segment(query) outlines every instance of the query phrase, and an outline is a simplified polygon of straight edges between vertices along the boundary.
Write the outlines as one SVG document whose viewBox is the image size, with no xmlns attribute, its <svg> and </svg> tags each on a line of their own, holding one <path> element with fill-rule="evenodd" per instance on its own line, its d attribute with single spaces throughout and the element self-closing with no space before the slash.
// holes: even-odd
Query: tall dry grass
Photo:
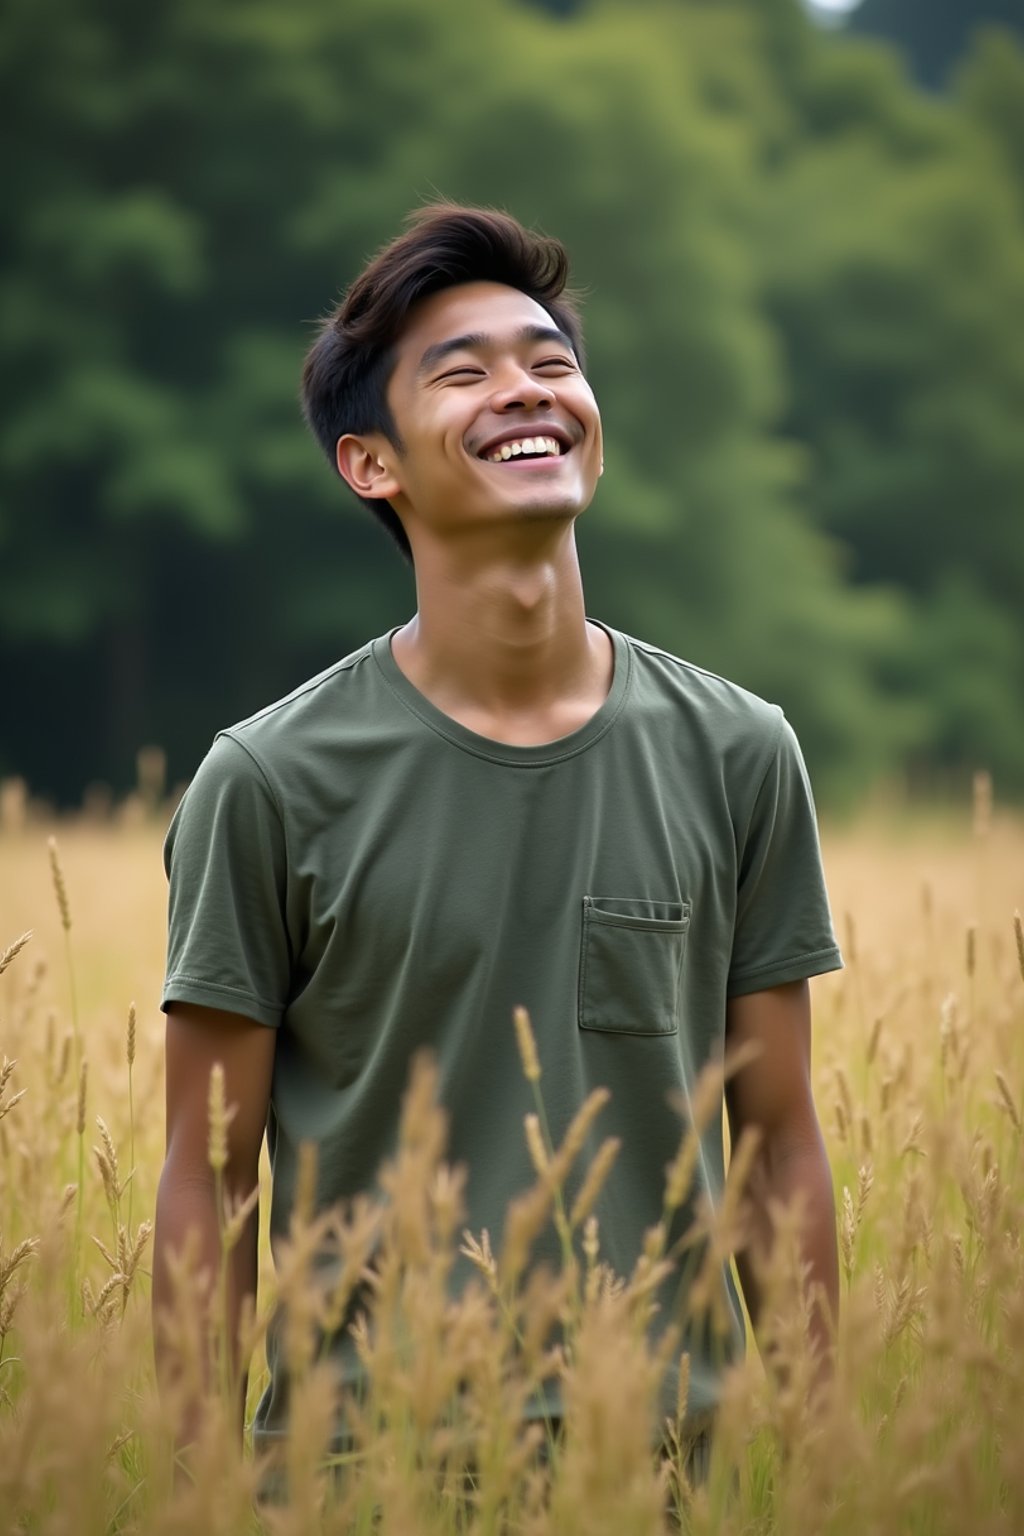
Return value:
<svg viewBox="0 0 1024 1536">
<path fill-rule="evenodd" d="M 503 1233 L 463 1234 L 460 1173 L 444 1163 L 444 1126 L 427 1063 L 418 1065 L 405 1100 L 399 1152 L 381 1177 L 388 1199 L 315 1214 L 311 1158 L 289 1243 L 274 1276 L 263 1254 L 260 1310 L 246 1320 L 244 1349 L 251 1357 L 250 1402 L 263 1383 L 262 1340 L 270 1298 L 287 1301 L 293 1431 L 276 1472 L 291 1499 L 253 1512 L 259 1472 L 237 1447 L 230 1375 L 205 1361 L 194 1271 L 185 1254 L 176 1270 L 175 1344 L 179 1390 L 157 1401 L 151 1359 L 149 1304 L 150 1220 L 163 1149 L 161 1022 L 155 1007 L 162 965 L 164 898 L 157 823 L 61 826 L 9 828 L 0 844 L 0 1098 L 0 1529 L 31 1532 L 296 1532 L 647 1533 L 682 1527 L 698 1533 L 1017 1533 L 1024 1529 L 1024 1167 L 1024 941 L 1013 911 L 1023 903 L 1024 826 L 993 813 L 982 791 L 965 822 L 860 827 L 825 839 L 830 888 L 849 967 L 815 985 L 815 1082 L 837 1189 L 843 1300 L 834 1391 L 816 1399 L 797 1282 L 797 1215 L 781 1224 L 765 1340 L 786 1369 L 766 1376 L 754 1351 L 728 1382 L 708 1478 L 694 1487 L 686 1443 L 684 1361 L 676 1415 L 658 1425 L 657 1387 L 673 1355 L 649 1348 L 643 1326 L 660 1266 L 673 1258 L 656 1230 L 631 1276 L 613 1277 L 603 1266 L 591 1199 L 618 1150 L 606 1141 L 589 1185 L 568 1210 L 560 1197 L 565 1169 L 583 1141 L 579 1124 L 559 1149 L 547 1137 L 526 1020 L 518 1021 L 525 1069 L 539 1095 L 527 1135 L 538 1176 L 509 1212 Z M 335 1394 L 320 1343 L 338 1324 L 373 1254 L 373 1303 L 359 1336 L 372 1390 L 350 1413 L 355 1448 L 331 1457 Z M 203 1432 L 184 1475 L 173 1468 L 175 1420 L 199 1380 L 208 1379 Z M 561 1375 L 568 1414 L 563 1437 L 524 1417 L 525 1404 L 552 1370 Z M 525 1264 L 533 1232 L 549 1221 L 563 1234 L 561 1273 L 537 1277 Z M 454 1304 L 446 1280 L 460 1246 L 474 1258 L 479 1281 Z M 667 1210 L 686 1184 L 686 1139 L 666 1178 Z M 730 1200 L 709 1237 L 713 1248 L 735 1238 Z M 227 1107 L 213 1082 L 211 1155 Z M 228 1248 L 243 1216 L 227 1209 L 221 1235 Z M 599 1098 L 581 1112 L 600 1124 Z M 651 1454 L 660 1433 L 670 1454 Z"/>
</svg>

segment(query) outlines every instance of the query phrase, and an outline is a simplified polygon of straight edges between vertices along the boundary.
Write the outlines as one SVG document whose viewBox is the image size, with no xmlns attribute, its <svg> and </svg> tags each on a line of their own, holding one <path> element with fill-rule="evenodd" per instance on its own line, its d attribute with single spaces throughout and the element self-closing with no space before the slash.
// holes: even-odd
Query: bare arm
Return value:
<svg viewBox="0 0 1024 1536">
<path fill-rule="evenodd" d="M 808 1288 L 821 1287 L 826 1311 L 816 1304 L 811 1313 L 812 1337 L 825 1363 L 830 1359 L 830 1326 L 838 1314 L 839 1287 L 834 1204 L 831 1175 L 811 1091 L 810 1007 L 808 982 L 802 981 L 731 999 L 727 1009 L 727 1038 L 730 1051 L 752 1041 L 758 1048 L 756 1056 L 727 1086 L 726 1099 L 733 1145 L 748 1126 L 756 1130 L 761 1140 L 747 1189 L 753 1244 L 736 1259 L 747 1306 L 756 1331 L 762 1315 L 763 1299 L 758 1259 L 771 1252 L 774 1234 L 771 1206 L 800 1199 L 803 1204 L 802 1259 L 808 1270 Z"/>
<path fill-rule="evenodd" d="M 157 1195 L 153 1287 L 154 1337 L 158 1377 L 165 1392 L 169 1392 L 179 1367 L 162 1320 L 175 1301 L 168 1258 L 183 1249 L 192 1233 L 198 1242 L 198 1260 L 205 1277 L 200 1333 L 205 1345 L 214 1322 L 215 1284 L 222 1256 L 214 1174 L 209 1161 L 208 1099 L 211 1070 L 217 1062 L 223 1067 L 226 1103 L 237 1107 L 227 1130 L 228 1159 L 222 1178 L 227 1200 L 240 1203 L 255 1187 L 268 1106 L 277 1032 L 240 1015 L 192 1005 L 174 1004 L 169 1011 L 166 1034 L 167 1153 Z M 226 1279 L 226 1322 L 233 1371 L 236 1363 L 242 1298 L 256 1294 L 258 1213 L 254 1210 L 229 1258 Z M 182 1442 L 188 1444 L 198 1433 L 199 1402 L 194 1396 L 185 1405 Z M 244 1404 L 245 1380 L 241 1381 L 240 1413 Z"/>
</svg>

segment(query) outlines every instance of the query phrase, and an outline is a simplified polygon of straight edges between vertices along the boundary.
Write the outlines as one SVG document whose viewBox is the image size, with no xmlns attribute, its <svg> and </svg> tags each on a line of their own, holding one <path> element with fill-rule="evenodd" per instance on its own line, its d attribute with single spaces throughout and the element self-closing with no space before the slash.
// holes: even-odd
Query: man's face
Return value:
<svg viewBox="0 0 1024 1536">
<path fill-rule="evenodd" d="M 600 417 L 592 391 L 581 373 L 569 341 L 543 307 L 518 290 L 494 283 L 474 282 L 445 290 L 417 304 L 399 343 L 387 397 L 403 449 L 391 452 L 389 467 L 399 490 L 389 498 L 415 541 L 416 523 L 439 530 L 508 520 L 574 517 L 590 503 L 601 468 L 602 446 Z"/>
</svg>

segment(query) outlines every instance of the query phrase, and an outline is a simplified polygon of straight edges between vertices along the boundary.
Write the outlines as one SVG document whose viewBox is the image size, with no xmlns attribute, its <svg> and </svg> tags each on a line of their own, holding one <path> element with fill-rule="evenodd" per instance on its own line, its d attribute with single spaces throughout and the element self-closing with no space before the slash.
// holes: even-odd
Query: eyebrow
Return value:
<svg viewBox="0 0 1024 1536">
<path fill-rule="evenodd" d="M 424 351 L 416 370 L 416 378 L 420 379 L 447 357 L 455 352 L 485 350 L 495 345 L 495 338 L 487 333 L 475 332 L 452 337 L 433 344 Z M 533 324 L 525 326 L 516 331 L 512 338 L 513 343 L 534 342 L 553 342 L 564 346 L 575 356 L 575 350 L 569 337 L 557 327 Z"/>
</svg>

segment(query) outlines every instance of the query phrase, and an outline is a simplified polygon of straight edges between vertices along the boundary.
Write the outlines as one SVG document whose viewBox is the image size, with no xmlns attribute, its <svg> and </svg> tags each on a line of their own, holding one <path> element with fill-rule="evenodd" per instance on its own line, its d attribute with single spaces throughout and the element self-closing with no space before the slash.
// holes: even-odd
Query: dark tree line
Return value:
<svg viewBox="0 0 1024 1536">
<path fill-rule="evenodd" d="M 217 727 L 254 709 L 412 610 L 411 579 L 388 544 L 332 476 L 299 420 L 296 383 L 313 322 L 411 206 L 436 193 L 502 205 L 566 239 L 584 289 L 592 376 L 605 416 L 608 473 L 579 533 L 592 611 L 779 700 L 800 730 L 824 800 L 850 799 L 880 776 L 947 788 L 986 765 L 1004 793 L 1024 794 L 1024 432 L 1024 55 L 1008 33 L 980 32 L 945 96 L 923 95 L 887 45 L 815 30 L 794 0 L 542 6 L 507 0 L 298 0 L 111 2 L 91 14 L 71 0 L 10 0 L 0 24 L 0 77 L 18 147 L 0 204 L 3 409 L 0 425 L 0 660 L 6 689 L 0 773 L 22 773 L 38 791 L 73 802 L 94 778 L 125 788 L 142 742 L 165 744 L 173 779 L 189 773 Z"/>
</svg>

